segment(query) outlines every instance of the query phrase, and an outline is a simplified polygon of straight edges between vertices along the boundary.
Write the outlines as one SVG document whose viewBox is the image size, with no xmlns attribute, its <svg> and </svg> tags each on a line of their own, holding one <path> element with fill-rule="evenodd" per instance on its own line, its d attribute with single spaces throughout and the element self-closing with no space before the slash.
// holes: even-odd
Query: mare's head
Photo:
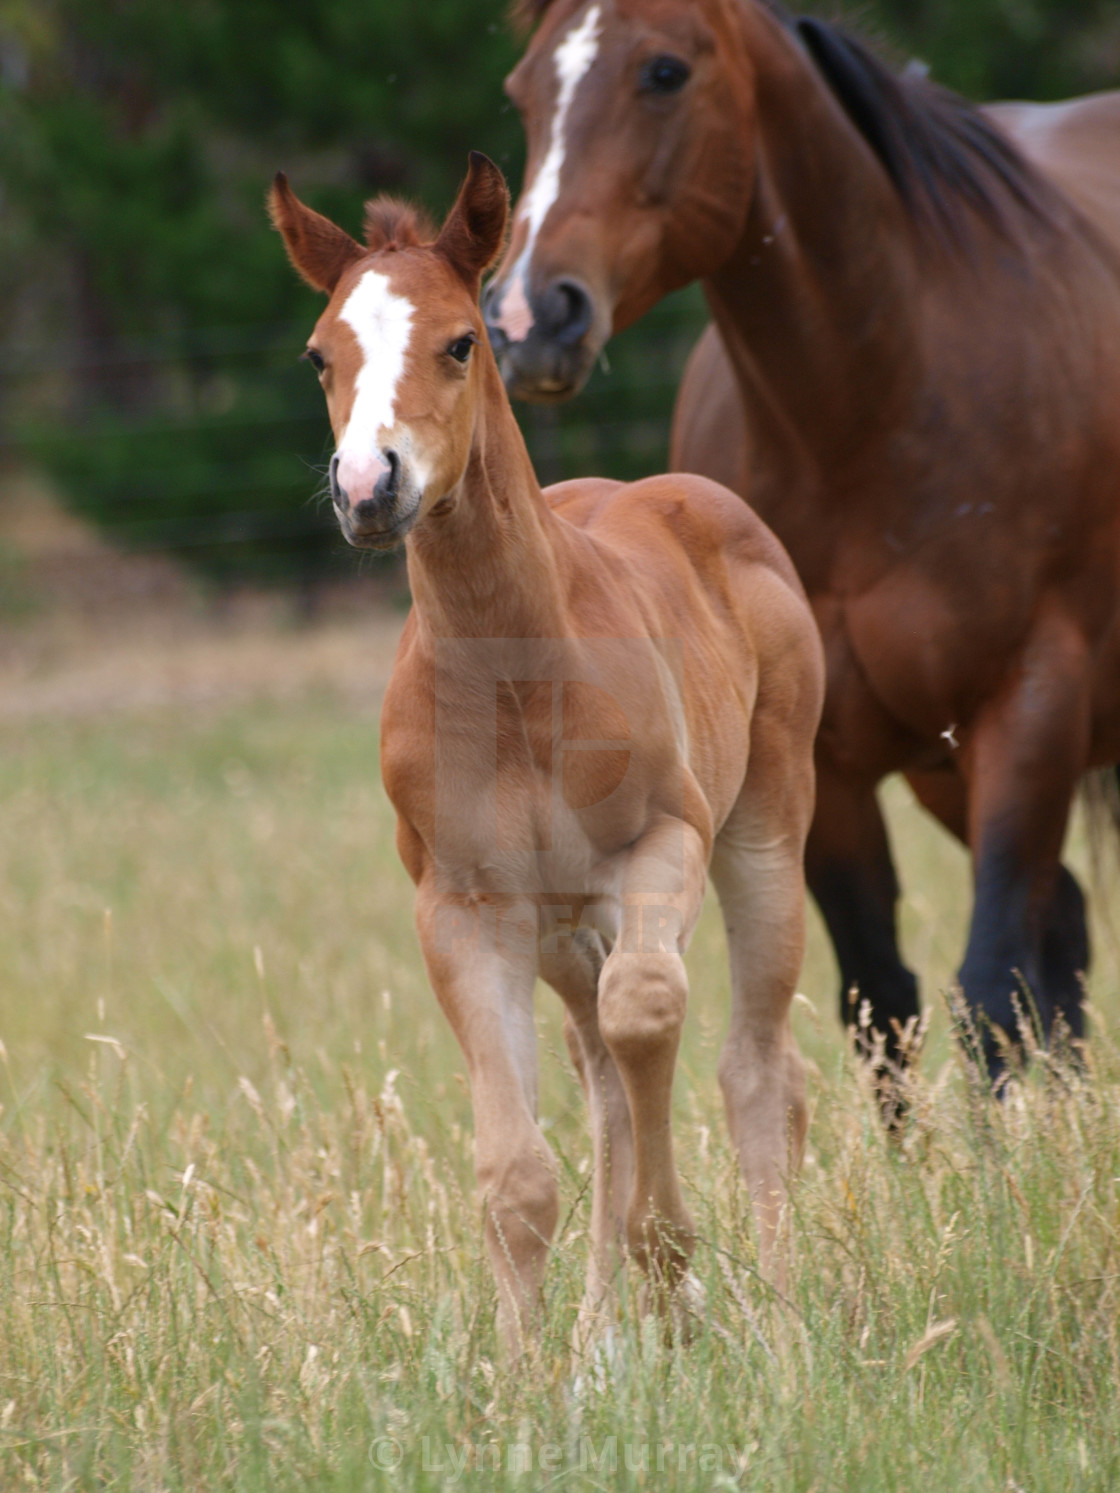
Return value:
<svg viewBox="0 0 1120 1493">
<path fill-rule="evenodd" d="M 715 271 L 728 257 L 743 231 L 754 181 L 754 76 L 732 0 L 525 0 L 540 19 L 526 53 L 507 81 L 507 91 L 522 114 L 528 142 L 527 168 L 508 253 L 485 298 L 486 320 L 507 386 L 517 395 L 542 400 L 567 398 L 583 384 L 609 335 L 634 321 L 668 292 Z"/>
<path fill-rule="evenodd" d="M 344 536 L 355 546 L 377 549 L 393 548 L 436 505 L 452 500 L 470 455 L 482 368 L 476 350 L 485 335 L 477 298 L 482 274 L 501 250 L 508 211 L 508 193 L 500 170 L 484 156 L 472 152 L 469 173 L 442 229 L 436 237 L 413 208 L 382 197 L 366 205 L 364 245 L 298 200 L 281 173 L 270 191 L 269 211 L 298 273 L 330 298 L 309 339 L 305 356 L 316 369 L 325 394 L 337 448 L 330 465 L 330 491 Z"/>
</svg>

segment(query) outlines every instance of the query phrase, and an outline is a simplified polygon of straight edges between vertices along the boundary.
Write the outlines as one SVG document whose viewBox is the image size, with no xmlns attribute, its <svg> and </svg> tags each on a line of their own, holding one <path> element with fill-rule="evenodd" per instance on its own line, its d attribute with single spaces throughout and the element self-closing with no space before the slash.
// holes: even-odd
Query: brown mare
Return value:
<svg viewBox="0 0 1120 1493">
<path fill-rule="evenodd" d="M 1059 1017 L 1075 1038 L 1082 1036 L 1082 976 L 1089 959 L 1083 894 L 1059 858 L 1073 794 L 1085 770 L 1120 759 L 1120 94 L 1051 106 L 1007 105 L 982 112 L 910 71 L 898 78 L 844 32 L 815 21 L 795 22 L 757 0 L 542 0 L 528 52 L 506 83 L 528 130 L 528 168 L 507 254 L 486 296 L 486 318 L 508 388 L 525 398 L 565 399 L 581 387 L 606 340 L 672 290 L 701 278 L 715 322 L 695 351 L 677 402 L 671 466 L 710 475 L 742 492 L 787 546 L 825 638 L 829 687 L 817 753 L 817 808 L 807 848 L 807 875 L 839 956 L 844 1019 L 857 989 L 888 1038 L 918 1014 L 917 985 L 896 944 L 897 883 L 875 788 L 886 773 L 904 771 L 921 801 L 973 851 L 975 906 L 961 977 L 994 1075 L 1003 1067 L 995 1027 L 1014 1034 L 1024 985 L 1046 1034 Z"/>
<path fill-rule="evenodd" d="M 384 550 L 405 541 L 413 603 L 382 710 L 382 774 L 398 816 L 398 851 L 417 888 L 416 919 L 429 978 L 467 1059 L 474 1113 L 477 1175 L 487 1203 L 487 1237 L 507 1336 L 515 1345 L 530 1324 L 559 1207 L 555 1161 L 537 1122 L 533 987 L 539 973 L 563 997 L 567 1040 L 588 1101 L 593 1135 L 592 1245 L 579 1341 L 604 1310 L 623 1245 L 666 1287 L 679 1280 L 695 1241 L 673 1159 L 669 1114 L 673 1073 L 687 994 L 683 956 L 711 870 L 727 923 L 732 969 L 732 1024 L 719 1066 L 730 1128 L 759 1223 L 761 1259 L 770 1266 L 788 1167 L 797 1163 L 806 1123 L 802 1068 L 788 1017 L 804 944 L 803 846 L 813 808 L 812 748 L 825 686 L 818 636 L 795 571 L 771 534 L 734 495 L 697 476 L 656 477 L 629 486 L 591 478 L 540 491 L 487 339 L 477 300 L 481 276 L 503 244 L 509 200 L 500 171 L 476 154 L 458 200 L 433 243 L 412 210 L 382 198 L 367 206 L 365 246 L 299 202 L 278 176 L 270 207 L 297 271 L 330 297 L 306 353 L 320 373 L 337 443 L 330 484 L 341 529 L 353 545 Z"/>
</svg>

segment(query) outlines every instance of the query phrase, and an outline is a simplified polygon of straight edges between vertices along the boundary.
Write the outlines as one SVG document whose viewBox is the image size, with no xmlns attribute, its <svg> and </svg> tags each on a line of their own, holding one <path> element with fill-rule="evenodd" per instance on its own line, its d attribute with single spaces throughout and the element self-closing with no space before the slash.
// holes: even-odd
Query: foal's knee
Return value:
<svg viewBox="0 0 1120 1493">
<path fill-rule="evenodd" d="M 599 985 L 599 1024 L 604 1039 L 616 1061 L 626 1065 L 639 1062 L 661 1053 L 669 1043 L 675 1048 L 685 1017 L 688 993 L 687 980 L 682 959 L 676 953 L 630 953 L 615 950 L 605 963 Z"/>
</svg>

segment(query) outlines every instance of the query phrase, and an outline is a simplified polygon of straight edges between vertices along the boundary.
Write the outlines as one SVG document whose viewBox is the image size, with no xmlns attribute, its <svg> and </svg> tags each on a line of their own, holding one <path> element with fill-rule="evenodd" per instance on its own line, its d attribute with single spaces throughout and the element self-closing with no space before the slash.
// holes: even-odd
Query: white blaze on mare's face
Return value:
<svg viewBox="0 0 1120 1493">
<path fill-rule="evenodd" d="M 360 500 L 362 479 L 383 466 L 378 450 L 379 432 L 392 430 L 395 422 L 396 393 L 405 363 L 411 332 L 414 307 L 409 300 L 392 292 L 387 275 L 370 269 L 360 277 L 338 314 L 356 335 L 364 360 L 356 378 L 353 403 L 347 425 L 338 443 L 339 481 L 355 501 Z"/>
<path fill-rule="evenodd" d="M 595 2 L 587 11 L 582 21 L 569 30 L 553 54 L 558 86 L 548 149 L 519 213 L 528 222 L 528 235 L 524 249 L 510 278 L 497 324 L 512 341 L 523 341 L 533 326 L 533 317 L 524 288 L 525 276 L 537 235 L 558 194 L 566 148 L 565 125 L 577 88 L 594 63 L 598 51 L 601 5 Z"/>
</svg>

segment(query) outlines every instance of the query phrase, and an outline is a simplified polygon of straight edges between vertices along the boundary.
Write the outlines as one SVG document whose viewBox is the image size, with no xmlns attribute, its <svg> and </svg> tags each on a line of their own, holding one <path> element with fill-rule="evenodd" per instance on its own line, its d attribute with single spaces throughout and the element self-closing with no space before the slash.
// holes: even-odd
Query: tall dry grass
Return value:
<svg viewBox="0 0 1120 1493">
<path fill-rule="evenodd" d="M 458 1056 L 424 981 L 411 930 L 411 891 L 393 853 L 391 819 L 378 784 L 374 715 L 315 687 L 279 701 L 24 721 L 6 728 L 0 754 L 0 1100 L 0 1486 L 164 1489 L 669 1487 L 804 1490 L 1106 1490 L 1120 1485 L 1120 1065 L 1116 966 L 1103 928 L 1093 1037 L 1084 1071 L 1039 1059 L 1001 1105 L 984 1098 L 951 1041 L 937 990 L 949 982 L 968 908 L 963 861 L 898 793 L 891 799 L 908 894 L 903 927 L 935 1014 L 903 1136 L 892 1141 L 837 1031 L 830 956 L 815 924 L 795 1021 L 814 1070 L 809 1152 L 793 1206 L 789 1299 L 779 1302 L 757 1277 L 752 1229 L 725 1135 L 714 1072 L 727 998 L 719 922 L 707 909 L 689 959 L 694 998 L 675 1097 L 682 1169 L 701 1238 L 696 1263 L 707 1304 L 687 1346 L 638 1318 L 629 1294 L 610 1344 L 573 1376 L 567 1349 L 586 1254 L 588 1145 L 581 1099 L 563 1053 L 555 1000 L 540 997 L 544 1120 L 563 1169 L 562 1226 L 548 1275 L 540 1353 L 511 1371 L 499 1357 L 471 1172 L 469 1109 Z"/>
</svg>

